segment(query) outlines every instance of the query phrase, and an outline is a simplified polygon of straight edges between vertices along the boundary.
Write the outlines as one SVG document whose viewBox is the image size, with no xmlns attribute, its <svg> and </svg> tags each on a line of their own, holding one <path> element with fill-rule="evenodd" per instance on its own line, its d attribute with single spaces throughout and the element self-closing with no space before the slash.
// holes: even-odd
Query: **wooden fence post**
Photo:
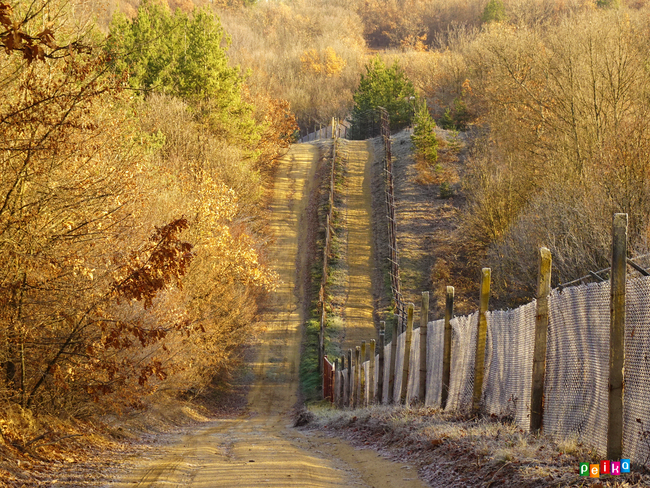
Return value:
<svg viewBox="0 0 650 488">
<path fill-rule="evenodd" d="M 420 321 L 420 359 L 419 370 L 420 374 L 419 379 L 418 397 L 420 402 L 424 405 L 426 396 L 427 374 L 427 368 L 428 364 L 427 357 L 427 343 L 428 323 L 429 301 L 429 292 L 422 292 L 422 303 Z"/>
<path fill-rule="evenodd" d="M 389 403 L 393 403 L 395 395 L 396 355 L 397 348 L 398 326 L 398 322 L 397 317 L 393 325 L 391 343 L 391 353 L 389 369 Z"/>
<path fill-rule="evenodd" d="M 481 280 L 479 310 L 475 362 L 475 369 L 472 407 L 473 413 L 479 413 L 484 374 L 485 352 L 486 344 L 487 326 L 486 313 L 488 309 L 490 292 L 491 276 L 491 268 L 482 268 Z"/>
<path fill-rule="evenodd" d="M 354 377 L 352 373 L 352 349 L 348 349 L 348 354 L 348 406 L 352 408 L 354 405 Z"/>
<path fill-rule="evenodd" d="M 404 363 L 402 381 L 401 402 L 407 405 L 408 380 L 410 369 L 410 352 L 412 339 L 413 325 L 414 304 L 409 302 L 407 310 L 407 323 L 405 341 Z"/>
<path fill-rule="evenodd" d="M 454 299 L 454 293 L 455 291 L 453 286 L 447 286 L 446 293 L 446 306 L 444 322 L 443 362 L 442 386 L 441 397 L 441 409 L 445 409 L 448 400 L 450 381 L 451 359 L 451 344 L 452 328 L 450 322 L 453 317 Z"/>
<path fill-rule="evenodd" d="M 623 417 L 623 381 L 625 324 L 626 292 L 627 240 L 628 215 L 624 213 L 615 213 L 613 219 L 612 265 L 610 282 L 611 286 L 611 303 L 609 380 L 609 402 L 607 452 L 608 459 L 619 459 L 622 455 Z"/>
<path fill-rule="evenodd" d="M 366 381 L 366 377 L 365 373 L 363 369 L 363 364 L 365 363 L 367 356 L 367 351 L 366 342 L 365 340 L 361 342 L 361 347 L 360 354 L 361 352 L 360 367 L 360 402 L 360 406 L 363 407 L 367 404 L 366 389 L 367 388 Z"/>
<path fill-rule="evenodd" d="M 551 251 L 542 246 L 540 252 L 536 308 L 535 338 L 533 364 L 530 416 L 530 431 L 534 433 L 541 429 L 543 420 L 543 403 L 545 368 L 545 364 L 547 345 L 547 334 L 549 318 L 549 296 L 551 289 L 551 280 L 552 260 Z"/>
<path fill-rule="evenodd" d="M 377 398 L 377 402 L 380 404 L 383 403 L 384 380 L 385 356 L 385 322 L 381 320 L 380 325 L 379 338 L 378 349 L 379 347 L 378 370 Z"/>
<path fill-rule="evenodd" d="M 375 395 L 376 387 L 374 379 L 375 378 L 376 356 L 376 343 L 375 339 L 371 339 L 370 344 L 369 383 L 369 390 L 368 403 L 371 404 L 375 402 Z"/>
</svg>

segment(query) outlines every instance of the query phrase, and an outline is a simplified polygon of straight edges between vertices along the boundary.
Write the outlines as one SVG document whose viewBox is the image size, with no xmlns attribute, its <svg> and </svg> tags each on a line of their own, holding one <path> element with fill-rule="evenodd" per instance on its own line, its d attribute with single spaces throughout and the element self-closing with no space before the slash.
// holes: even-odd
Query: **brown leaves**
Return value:
<svg viewBox="0 0 650 488">
<path fill-rule="evenodd" d="M 46 56 L 44 46 L 54 50 L 58 48 L 55 42 L 54 33 L 50 28 L 47 28 L 35 36 L 29 35 L 25 30 L 25 21 L 12 20 L 13 10 L 12 6 L 6 3 L 0 3 L 0 24 L 5 27 L 5 32 L 0 35 L 0 46 L 4 47 L 6 53 L 10 54 L 15 51 L 21 51 L 25 60 L 30 63 L 37 59 L 43 61 Z"/>
<path fill-rule="evenodd" d="M 157 228 L 151 239 L 155 244 L 153 248 L 147 249 L 144 254 L 148 256 L 143 263 L 130 268 L 128 276 L 119 283 L 114 284 L 114 289 L 119 296 L 144 302 L 145 308 L 149 308 L 157 292 L 165 288 L 168 284 L 175 282 L 177 286 L 181 285 L 180 279 L 186 272 L 189 265 L 193 258 L 192 245 L 179 239 L 178 234 L 188 228 L 188 221 L 183 217 L 173 221 L 161 228 Z M 133 256 L 133 260 L 137 263 L 143 261 L 142 257 Z"/>
</svg>

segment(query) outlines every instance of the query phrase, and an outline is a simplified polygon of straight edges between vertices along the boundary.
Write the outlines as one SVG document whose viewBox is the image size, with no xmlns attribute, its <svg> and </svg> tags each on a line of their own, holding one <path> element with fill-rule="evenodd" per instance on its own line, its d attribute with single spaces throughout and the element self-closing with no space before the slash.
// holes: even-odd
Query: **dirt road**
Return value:
<svg viewBox="0 0 650 488">
<path fill-rule="evenodd" d="M 348 161 L 347 186 L 347 206 L 346 225 L 348 230 L 346 255 L 348 259 L 349 273 L 347 295 L 343 311 L 346 321 L 345 335 L 342 346 L 344 351 L 359 345 L 362 340 L 368 341 L 377 338 L 373 320 L 372 284 L 371 279 L 374 263 L 372 254 L 371 203 L 370 169 L 374 156 L 371 141 L 341 141 L 341 148 Z"/>
<path fill-rule="evenodd" d="M 177 486 L 198 488 L 271 486 L 280 487 L 315 487 L 370 486 L 379 488 L 396 487 L 423 487 L 413 468 L 381 459 L 375 451 L 355 449 L 343 441 L 312 432 L 304 433 L 290 427 L 289 412 L 297 400 L 302 314 L 301 300 L 302 296 L 296 270 L 306 269 L 305 254 L 298 230 L 304 228 L 305 207 L 318 156 L 318 148 L 310 144 L 295 145 L 283 160 L 277 176 L 272 206 L 272 224 L 276 239 L 274 262 L 282 282 L 265 316 L 267 329 L 261 341 L 255 366 L 255 379 L 249 395 L 246 413 L 237 419 L 210 421 L 174 435 L 148 459 L 143 459 L 129 476 L 112 486 L 123 487 L 158 487 Z"/>
</svg>

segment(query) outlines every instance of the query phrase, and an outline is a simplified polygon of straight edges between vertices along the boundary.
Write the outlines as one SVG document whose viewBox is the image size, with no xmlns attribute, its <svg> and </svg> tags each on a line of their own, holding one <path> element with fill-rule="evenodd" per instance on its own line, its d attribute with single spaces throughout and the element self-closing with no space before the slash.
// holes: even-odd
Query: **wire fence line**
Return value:
<svg viewBox="0 0 650 488">
<path fill-rule="evenodd" d="M 384 344 L 381 330 L 378 350 L 369 359 L 365 352 L 353 363 L 350 350 L 346 367 L 332 369 L 330 399 L 341 408 L 358 407 L 374 403 L 412 404 L 418 403 L 452 412 L 501 417 L 513 422 L 526 432 L 540 430 L 558 440 L 574 438 L 610 459 L 629 458 L 635 463 L 647 465 L 650 455 L 649 429 L 650 423 L 650 277 L 643 273 L 627 278 L 626 248 L 616 245 L 618 233 L 627 233 L 627 215 L 616 213 L 612 255 L 614 264 L 609 280 L 550 290 L 550 261 L 547 276 L 540 272 L 540 292 L 535 300 L 514 310 L 479 311 L 467 316 L 453 317 L 453 288 L 449 286 L 446 318 L 428 322 L 428 292 L 423 293 L 423 316 L 427 319 L 417 328 L 413 328 L 413 304 L 408 304 L 406 330 L 400 334 L 395 323 L 392 343 Z M 481 314 L 485 320 L 484 361 L 479 369 L 476 363 L 477 352 L 481 352 Z M 540 270 L 544 269 L 544 251 L 550 260 L 548 250 L 541 250 Z M 541 353 L 542 369 L 534 368 Z M 617 225 L 625 215 L 625 230 Z M 536 408 L 536 394 L 541 405 Z M 620 388 L 616 383 L 620 372 Z M 549 287 L 541 286 L 546 279 Z M 477 382 L 479 397 L 476 403 Z"/>
<path fill-rule="evenodd" d="M 337 119 L 333 118 L 331 123 L 326 125 L 320 125 L 318 130 L 302 135 L 298 140 L 298 142 L 303 143 L 327 139 L 338 139 L 336 138 L 348 139 L 351 125 L 348 120 L 341 121 Z"/>
</svg>

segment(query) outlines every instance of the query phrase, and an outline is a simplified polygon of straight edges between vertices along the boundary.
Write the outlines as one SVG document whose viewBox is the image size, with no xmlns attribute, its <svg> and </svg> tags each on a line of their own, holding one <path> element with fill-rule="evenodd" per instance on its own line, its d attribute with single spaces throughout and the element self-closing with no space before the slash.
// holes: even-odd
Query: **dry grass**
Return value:
<svg viewBox="0 0 650 488">
<path fill-rule="evenodd" d="M 507 486 L 512 487 L 561 487 L 600 486 L 578 475 L 579 462 L 598 462 L 600 458 L 592 451 L 573 439 L 557 442 L 546 436 L 535 436 L 523 431 L 517 425 L 502 422 L 495 418 L 480 418 L 453 415 L 430 408 L 407 408 L 391 406 L 374 406 L 366 409 L 350 410 L 338 410 L 322 407 L 312 407 L 313 418 L 308 428 L 319 429 L 350 440 L 355 444 L 369 446 L 395 459 L 419 465 L 419 475 L 432 486 L 467 487 Z M 605 477 L 599 480 L 601 487 L 641 487 L 650 485 L 650 475 L 642 473 L 642 468 L 633 468 L 633 472 L 619 481 Z"/>
</svg>

